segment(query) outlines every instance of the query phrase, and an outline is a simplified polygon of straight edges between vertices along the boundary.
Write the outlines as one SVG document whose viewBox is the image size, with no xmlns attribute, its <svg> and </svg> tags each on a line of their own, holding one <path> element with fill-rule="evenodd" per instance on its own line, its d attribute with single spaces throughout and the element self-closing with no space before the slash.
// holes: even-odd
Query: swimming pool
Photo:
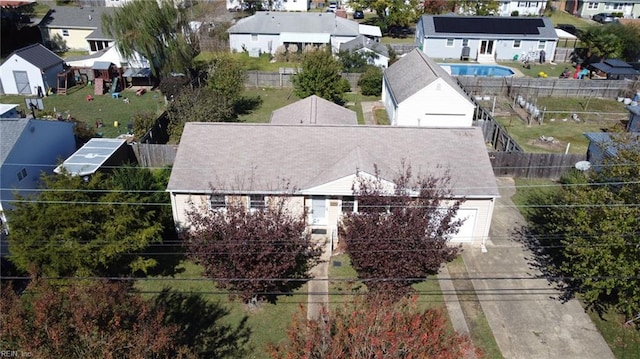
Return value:
<svg viewBox="0 0 640 359">
<path fill-rule="evenodd" d="M 469 76 L 492 77 L 509 77 L 515 75 L 514 71 L 507 67 L 495 65 L 466 64 L 450 63 L 441 63 L 440 66 L 455 76 Z"/>
</svg>

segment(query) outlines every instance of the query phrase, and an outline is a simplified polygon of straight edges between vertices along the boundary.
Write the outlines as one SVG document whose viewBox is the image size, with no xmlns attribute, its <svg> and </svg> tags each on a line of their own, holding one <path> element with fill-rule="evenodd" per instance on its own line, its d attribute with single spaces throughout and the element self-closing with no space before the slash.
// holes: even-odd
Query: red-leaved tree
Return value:
<svg viewBox="0 0 640 359">
<path fill-rule="evenodd" d="M 454 260 L 460 248 L 448 244 L 449 238 L 457 232 L 463 221 L 455 218 L 463 199 L 455 199 L 449 186 L 450 179 L 448 173 L 440 177 L 428 176 L 413 180 L 410 166 L 403 165 L 400 175 L 395 179 L 392 188 L 380 177 L 377 168 L 375 177 L 359 174 L 354 185 L 354 192 L 358 205 L 358 211 L 345 215 L 339 228 L 340 240 L 344 241 L 345 249 L 359 278 L 365 280 L 369 291 L 384 293 L 391 293 L 398 297 L 405 295 L 410 291 L 411 284 L 424 280 L 427 275 L 435 274 L 443 263 Z"/>
<path fill-rule="evenodd" d="M 330 313 L 324 310 L 320 320 L 307 320 L 305 307 L 297 312 L 288 330 L 288 340 L 270 347 L 271 357 L 277 359 L 328 359 L 349 358 L 354 359 L 401 358 L 457 359 L 475 353 L 477 358 L 482 353 L 474 349 L 468 337 L 462 336 L 447 328 L 447 319 L 439 309 L 417 310 L 416 297 L 404 298 L 397 302 L 378 297 L 368 298 L 362 296 Z"/>
<path fill-rule="evenodd" d="M 128 284 L 100 281 L 88 283 L 76 282 L 66 287 L 53 286 L 41 280 L 34 280 L 19 297 L 9 288 L 3 287 L 1 299 L 0 321 L 1 325 L 0 341 L 5 349 L 19 350 L 36 358 L 161 358 L 187 357 L 187 348 L 176 345 L 173 338 L 176 334 L 176 327 L 163 323 L 164 313 L 142 298 L 139 294 L 130 293 Z"/>
<path fill-rule="evenodd" d="M 188 212 L 188 220 L 191 226 L 187 234 L 188 254 L 204 267 L 204 274 L 215 281 L 219 288 L 230 290 L 233 297 L 236 293 L 245 302 L 261 300 L 274 301 L 278 294 L 288 293 L 309 278 L 308 270 L 318 262 L 321 252 L 321 245 L 312 241 L 311 235 L 306 229 L 305 213 L 295 214 L 287 208 L 287 197 L 272 198 L 264 208 L 248 209 L 243 201 L 231 201 L 224 210 L 216 210 L 208 211 L 194 207 Z"/>
</svg>

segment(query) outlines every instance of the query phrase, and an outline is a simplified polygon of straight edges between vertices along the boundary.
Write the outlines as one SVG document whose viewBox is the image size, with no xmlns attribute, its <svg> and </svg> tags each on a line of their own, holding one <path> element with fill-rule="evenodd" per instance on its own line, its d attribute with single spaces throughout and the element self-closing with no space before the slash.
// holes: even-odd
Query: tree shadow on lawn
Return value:
<svg viewBox="0 0 640 359">
<path fill-rule="evenodd" d="M 155 307 L 165 312 L 165 324 L 175 325 L 178 329 L 176 333 L 178 344 L 186 346 L 194 351 L 197 357 L 210 358 L 240 358 L 247 355 L 249 349 L 247 345 L 251 335 L 251 330 L 247 325 L 248 316 L 244 316 L 236 326 L 224 323 L 224 318 L 231 313 L 219 303 L 211 303 L 207 301 L 200 295 L 196 294 L 175 292 L 165 288 L 155 299 Z"/>
</svg>

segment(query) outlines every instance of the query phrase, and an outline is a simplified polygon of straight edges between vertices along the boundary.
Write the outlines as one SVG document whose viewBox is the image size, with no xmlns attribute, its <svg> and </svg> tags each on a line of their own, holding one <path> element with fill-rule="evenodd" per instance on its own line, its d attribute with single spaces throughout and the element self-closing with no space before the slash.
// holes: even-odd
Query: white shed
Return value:
<svg viewBox="0 0 640 359">
<path fill-rule="evenodd" d="M 392 125 L 399 126 L 444 127 L 468 127 L 472 126 L 475 105 L 458 84 L 454 78 L 420 50 L 415 49 L 385 70 L 383 78 L 382 99 Z"/>
<path fill-rule="evenodd" d="M 15 51 L 0 65 L 0 80 L 2 83 L 2 88 L 5 94 L 37 95 L 39 86 L 44 93 L 49 88 L 56 87 L 57 81 L 57 74 L 63 71 L 63 59 L 58 56 L 40 44 L 34 44 Z"/>
</svg>

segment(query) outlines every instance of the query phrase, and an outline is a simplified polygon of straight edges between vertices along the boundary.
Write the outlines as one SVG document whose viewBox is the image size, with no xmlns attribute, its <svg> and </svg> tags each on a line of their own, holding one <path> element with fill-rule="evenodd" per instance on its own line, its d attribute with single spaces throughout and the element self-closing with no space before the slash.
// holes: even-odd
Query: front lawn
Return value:
<svg viewBox="0 0 640 359">
<path fill-rule="evenodd" d="M 558 10 L 550 14 L 551 20 L 555 27 L 559 24 L 567 24 L 574 25 L 577 29 L 583 30 L 595 23 L 589 21 L 589 20 L 574 16 L 567 12 L 562 10 Z"/>
</svg>

